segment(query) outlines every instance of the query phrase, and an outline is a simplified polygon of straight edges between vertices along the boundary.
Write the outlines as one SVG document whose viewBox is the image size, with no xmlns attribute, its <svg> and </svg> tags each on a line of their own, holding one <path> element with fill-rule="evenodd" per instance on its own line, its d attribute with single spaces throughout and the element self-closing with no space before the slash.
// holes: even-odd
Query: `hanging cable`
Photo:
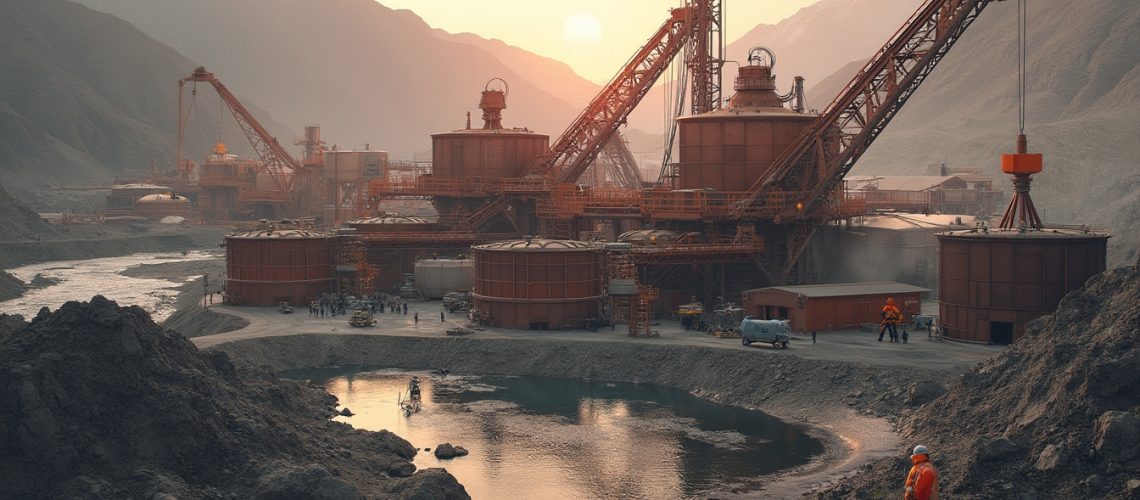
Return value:
<svg viewBox="0 0 1140 500">
<path fill-rule="evenodd" d="M 1019 0 L 1018 5 L 1018 82 L 1019 104 L 1019 134 L 1024 134 L 1026 117 L 1026 99 L 1027 77 L 1026 73 L 1027 59 L 1027 10 L 1025 0 Z"/>
</svg>

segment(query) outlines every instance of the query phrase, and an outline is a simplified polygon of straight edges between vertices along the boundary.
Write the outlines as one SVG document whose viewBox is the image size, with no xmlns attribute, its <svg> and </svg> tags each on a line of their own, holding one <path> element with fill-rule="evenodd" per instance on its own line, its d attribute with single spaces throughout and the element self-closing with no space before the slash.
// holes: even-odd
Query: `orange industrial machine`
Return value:
<svg viewBox="0 0 1140 500">
<path fill-rule="evenodd" d="M 261 163 L 238 162 L 235 157 L 228 156 L 224 144 L 219 144 L 215 149 L 210 173 L 203 170 L 199 185 L 208 201 L 211 213 L 244 212 L 248 217 L 260 218 L 288 217 L 313 214 L 318 203 L 315 198 L 320 193 L 318 172 L 320 151 L 319 131 L 306 129 L 306 148 L 312 155 L 304 164 L 291 156 L 277 140 L 213 74 L 200 67 L 189 76 L 179 80 L 179 116 L 177 150 L 177 159 L 180 170 L 184 168 L 183 146 L 185 131 L 185 118 L 183 103 L 184 88 L 187 81 L 195 84 L 190 96 L 196 96 L 196 83 L 201 82 L 211 85 L 231 112 Z"/>
</svg>

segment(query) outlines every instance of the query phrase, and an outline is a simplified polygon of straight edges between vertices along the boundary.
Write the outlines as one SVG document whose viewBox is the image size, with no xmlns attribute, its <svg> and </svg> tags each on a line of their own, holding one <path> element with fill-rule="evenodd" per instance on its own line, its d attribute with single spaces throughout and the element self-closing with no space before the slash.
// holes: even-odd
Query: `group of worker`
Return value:
<svg viewBox="0 0 1140 500">
<path fill-rule="evenodd" d="M 885 333 L 889 333 L 889 341 L 907 343 L 909 336 L 904 326 L 901 338 L 898 329 L 898 325 L 903 322 L 903 315 L 900 309 L 895 305 L 892 297 L 888 297 L 884 306 L 881 311 L 882 318 L 878 341 L 882 341 Z"/>
</svg>

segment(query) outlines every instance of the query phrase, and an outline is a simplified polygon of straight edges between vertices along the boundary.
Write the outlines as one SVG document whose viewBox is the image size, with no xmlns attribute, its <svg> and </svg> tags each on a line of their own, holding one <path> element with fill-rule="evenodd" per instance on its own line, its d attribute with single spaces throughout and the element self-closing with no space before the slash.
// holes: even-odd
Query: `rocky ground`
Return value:
<svg viewBox="0 0 1140 500">
<path fill-rule="evenodd" d="M 20 297 L 26 289 L 26 285 L 19 279 L 6 272 L 0 271 L 0 301 L 5 301 Z"/>
<path fill-rule="evenodd" d="M 968 498 L 1140 498 L 1140 278 L 1140 262 L 1133 266 L 1111 270 L 1091 279 L 1084 289 L 1066 295 L 1054 315 L 1039 319 L 1018 343 L 954 381 L 946 394 L 917 409 L 899 411 L 899 426 L 908 443 L 927 445 L 942 475 L 941 487 L 944 497 Z M 905 457 L 879 461 L 841 483 L 818 494 L 822 498 L 871 498 L 899 494 L 906 464 Z"/>
<path fill-rule="evenodd" d="M 468 498 L 462 487 L 445 470 L 416 471 L 410 460 L 416 452 L 406 441 L 390 433 L 360 431 L 330 420 L 337 401 L 322 391 L 297 382 L 280 380 L 270 372 L 235 366 L 223 352 L 200 352 L 184 337 L 155 325 L 141 308 L 121 306 L 97 296 L 87 303 L 69 302 L 53 313 L 43 313 L 29 323 L 0 314 L 0 401 L 0 425 L 7 433 L 0 446 L 0 498 Z"/>
</svg>

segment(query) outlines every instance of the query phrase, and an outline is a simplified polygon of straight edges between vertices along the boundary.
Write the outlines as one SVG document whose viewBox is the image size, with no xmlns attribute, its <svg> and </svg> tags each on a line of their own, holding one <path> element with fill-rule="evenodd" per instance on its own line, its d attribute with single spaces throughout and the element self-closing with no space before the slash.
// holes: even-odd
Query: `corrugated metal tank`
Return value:
<svg viewBox="0 0 1140 500">
<path fill-rule="evenodd" d="M 285 229 L 281 230 L 261 230 L 231 234 L 225 237 L 226 255 L 226 300 L 233 305 L 271 306 L 286 300 L 295 305 L 304 304 L 323 293 L 334 291 L 334 240 L 330 234 L 305 230 Z"/>
<path fill-rule="evenodd" d="M 487 316 L 491 325 L 509 328 L 530 329 L 557 329 L 573 325 L 577 321 L 598 317 L 603 293 L 603 245 L 574 241 L 534 239 L 501 242 L 473 247 L 475 266 L 473 301 L 476 309 Z"/>
<path fill-rule="evenodd" d="M 753 183 L 767 172 L 772 164 L 789 145 L 794 142 L 802 131 L 811 126 L 818 115 L 799 112 L 784 108 L 777 93 L 771 65 L 755 64 L 740 67 L 734 86 L 736 93 L 725 108 L 698 115 L 678 119 L 679 127 L 679 169 L 676 189 L 713 189 L 723 191 L 747 191 Z"/>
<path fill-rule="evenodd" d="M 548 149 L 550 137 L 522 128 L 504 129 L 501 124 L 501 111 L 506 108 L 506 90 L 493 90 L 490 81 L 483 92 L 479 106 L 483 111 L 484 126 L 480 129 L 470 129 L 470 118 L 466 129 L 432 135 L 433 149 L 432 176 L 436 178 L 469 178 L 473 177 L 498 178 L 521 177 L 536 158 Z"/>
<path fill-rule="evenodd" d="M 434 229 L 435 223 L 431 220 L 419 217 L 395 215 L 386 215 L 377 217 L 356 218 L 348 221 L 344 224 L 357 230 L 357 234 L 374 233 L 401 233 L 430 231 Z"/>
<path fill-rule="evenodd" d="M 1067 229 L 1051 229 L 1021 232 L 1020 231 L 973 230 L 939 233 L 939 266 L 940 326 L 945 337 L 968 342 L 1007 344 L 1017 340 L 1024 332 L 1026 323 L 1036 318 L 1053 312 L 1061 299 L 1067 292 L 1081 287 L 1088 278 L 1105 270 L 1107 234 Z"/>
<path fill-rule="evenodd" d="M 473 259 L 422 259 L 415 263 L 414 268 L 415 284 L 422 294 L 429 298 L 441 298 L 447 293 L 462 290 L 471 290 L 473 286 L 475 263 Z"/>
</svg>

